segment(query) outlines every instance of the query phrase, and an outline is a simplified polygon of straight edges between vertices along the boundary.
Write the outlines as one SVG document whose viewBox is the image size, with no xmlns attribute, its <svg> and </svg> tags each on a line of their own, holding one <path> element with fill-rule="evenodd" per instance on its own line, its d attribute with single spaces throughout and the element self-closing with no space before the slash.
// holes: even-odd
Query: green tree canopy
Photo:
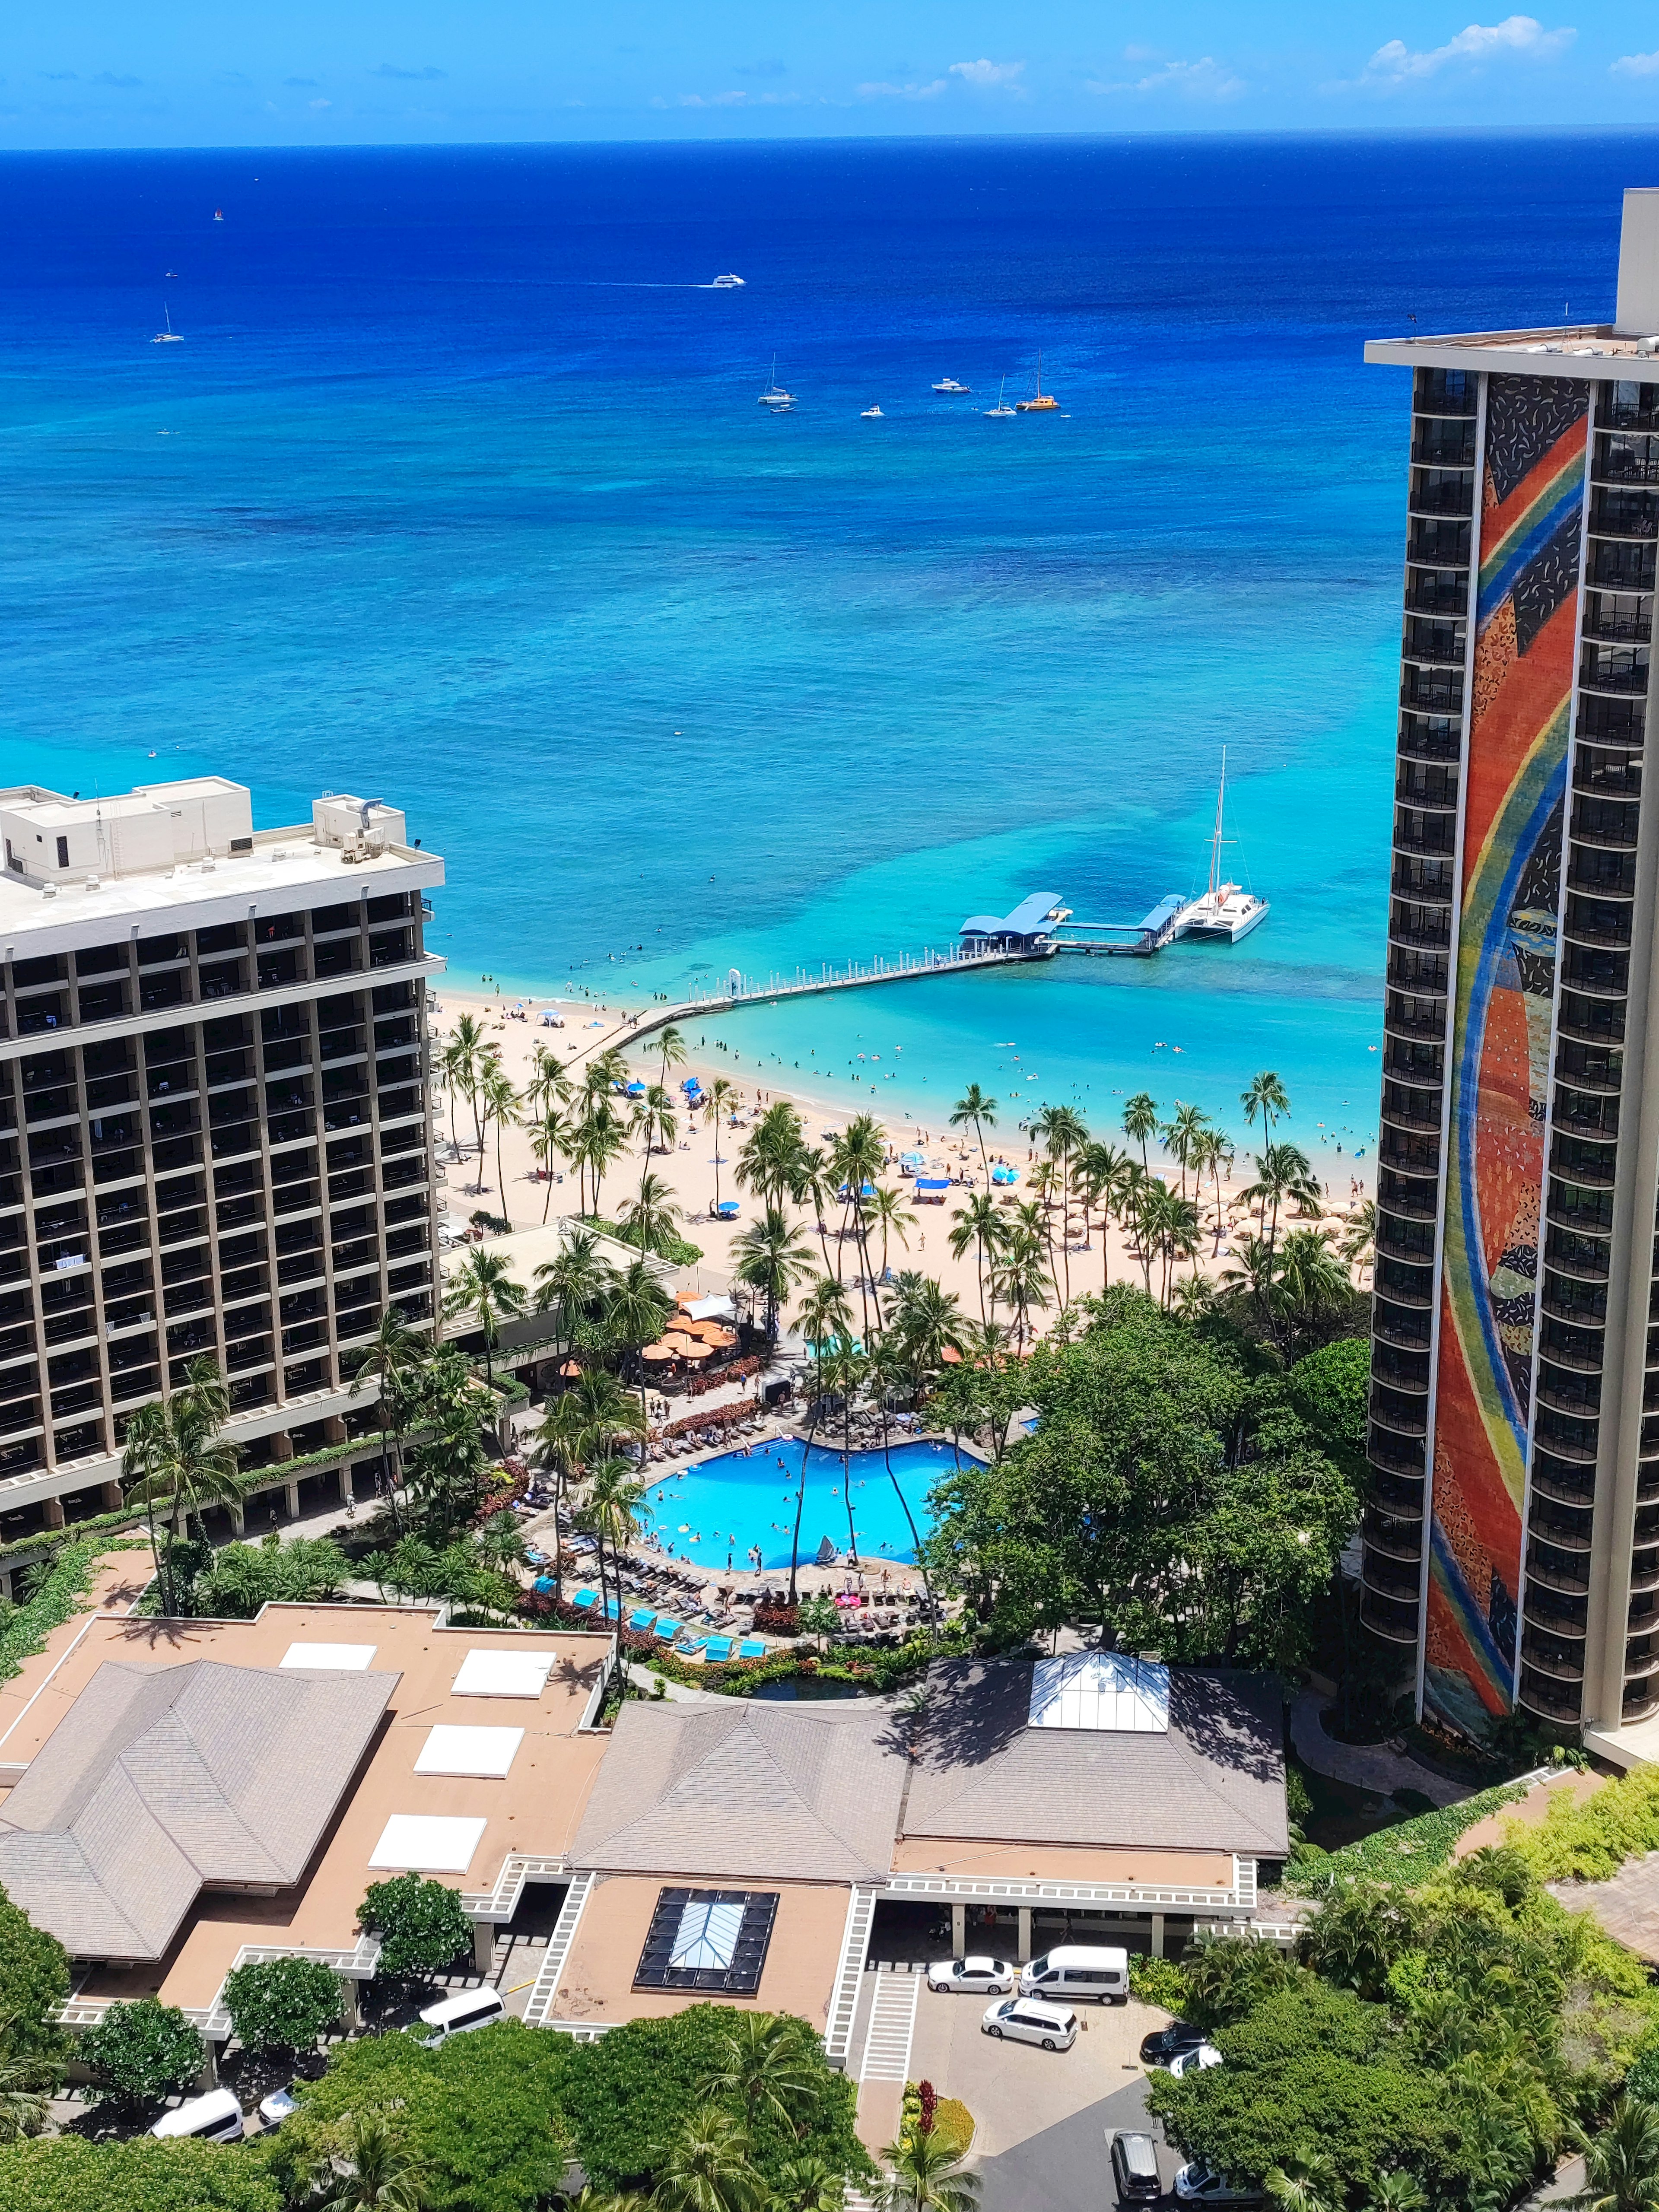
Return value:
<svg viewBox="0 0 1659 2212">
<path fill-rule="evenodd" d="M 234 1970 L 225 1980 L 224 2000 L 238 2038 L 251 2051 L 282 2050 L 309 2052 L 323 2035 L 337 2025 L 343 2007 L 340 1984 L 332 1971 L 319 1960 L 288 1957 L 252 1961 Z"/>
<path fill-rule="evenodd" d="M 441 1971 L 471 1946 L 471 1927 L 456 1893 L 441 1883 L 411 1872 L 369 1885 L 358 1914 L 361 1927 L 380 1936 L 383 1947 L 379 1972 L 392 1978 L 434 1974 Z"/>
<path fill-rule="evenodd" d="M 559 2090 L 576 2052 L 569 2039 L 507 2021 L 427 2050 L 414 2033 L 393 2033 L 337 2045 L 324 2077 L 300 2088 L 300 2107 L 264 2144 L 250 2145 L 288 2190 L 326 2158 L 351 2159 L 354 2123 L 366 2112 L 394 2117 L 399 2158 L 419 2174 L 431 2212 L 536 2212 L 558 2185 L 569 2150 L 558 2112 Z"/>
<path fill-rule="evenodd" d="M 1287 1395 L 1292 1408 L 1339 1463 L 1358 1478 L 1363 1465 L 1371 1351 L 1368 1339 L 1354 1337 L 1341 1339 L 1297 1361 L 1286 1377 Z"/>
<path fill-rule="evenodd" d="M 283 2212 L 283 2192 L 279 2182 L 240 2146 L 217 2147 L 189 2141 L 88 2142 L 68 2135 L 0 2147 L 0 2202 L 9 2212 Z"/>
<path fill-rule="evenodd" d="M 0 2020 L 9 2023 L 5 2039 L 11 2048 L 20 2051 L 42 2049 L 54 2039 L 47 2018 L 68 1996 L 71 1980 L 66 1952 L 55 1937 L 37 1927 L 0 1887 Z"/>
<path fill-rule="evenodd" d="M 1022 1380 L 1041 1417 L 1037 1429 L 990 1467 L 965 1467 L 939 1486 L 930 1557 L 939 1578 L 970 1589 L 1012 1635 L 1080 1613 L 1103 1618 L 1128 1648 L 1159 1649 L 1168 1659 L 1273 1667 L 1294 1665 L 1306 1645 L 1312 1600 L 1328 1583 L 1358 1512 L 1357 1492 L 1291 1409 L 1280 1378 L 1253 1370 L 1224 1330 L 1183 1323 L 1132 1286 L 1118 1285 L 1089 1304 L 1090 1326 L 1069 1346 L 1037 1347 Z"/>
<path fill-rule="evenodd" d="M 204 2051 L 201 2038 L 179 2008 L 148 1997 L 129 2002 L 115 2002 L 107 2007 L 101 2020 L 81 2035 L 78 2055 L 114 2101 L 136 2107 L 152 2104 L 193 2080 L 204 2064 Z"/>
<path fill-rule="evenodd" d="M 828 2065 L 817 2036 L 802 2022 L 793 2033 L 782 2015 L 776 2067 L 753 2044 L 733 2044 L 736 2008 L 700 2003 L 669 2018 L 635 2021 L 574 2051 L 572 2066 L 562 2087 L 562 2106 L 580 2162 L 596 2187 L 608 2191 L 651 2186 L 657 2178 L 653 2159 L 683 2136 L 688 2124 L 712 2099 L 749 2113 L 745 2156 L 769 2188 L 777 2185 L 786 2164 L 808 2157 L 818 2157 L 836 2173 L 868 2179 L 874 2171 L 854 2131 L 855 2086 Z M 775 2095 L 760 2083 L 768 2073 Z"/>
</svg>

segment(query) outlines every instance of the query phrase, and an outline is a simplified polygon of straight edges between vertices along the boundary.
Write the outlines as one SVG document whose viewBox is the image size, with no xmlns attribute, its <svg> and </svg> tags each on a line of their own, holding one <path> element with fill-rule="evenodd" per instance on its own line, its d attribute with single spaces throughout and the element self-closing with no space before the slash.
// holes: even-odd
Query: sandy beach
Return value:
<svg viewBox="0 0 1659 2212">
<path fill-rule="evenodd" d="M 787 1098 L 799 1108 L 811 1142 L 827 1145 L 857 1112 L 873 1113 L 886 1133 L 899 1190 L 898 1154 L 916 1149 L 945 1172 L 984 1177 L 974 1134 L 883 1111 L 879 1092 L 865 1085 L 857 1101 L 768 1080 L 763 1070 L 719 1048 L 717 1020 L 699 1028 L 695 1015 L 679 1024 L 687 1048 L 686 1062 L 670 1071 L 671 1088 L 693 1073 L 707 1085 L 720 1076 L 737 1088 L 732 1105 L 746 1123 L 776 1099 Z M 593 1052 L 617 1043 L 644 1080 L 655 1082 L 661 1072 L 648 1036 L 629 1042 L 631 1006 L 620 1000 L 559 1000 L 563 1028 L 542 1027 L 541 1013 L 555 1003 L 459 989 L 445 982 L 432 1018 L 434 1061 L 462 1013 L 482 1021 L 516 1090 L 529 1081 L 537 1045 L 556 1050 L 575 1073 Z M 667 1182 L 685 1216 L 684 1235 L 702 1249 L 703 1261 L 684 1273 L 682 1287 L 696 1293 L 721 1287 L 730 1276 L 730 1243 L 753 1215 L 753 1202 L 734 1181 L 745 1127 L 720 1130 L 719 1195 L 740 1204 L 735 1222 L 709 1218 L 715 1195 L 715 1147 L 706 1115 L 682 1112 L 672 1150 L 653 1152 L 650 1170 Z M 550 1187 L 538 1175 L 526 1130 L 511 1124 L 500 1133 L 491 1125 L 480 1178 L 475 1147 L 462 1164 L 448 1163 L 445 1191 L 450 1218 L 459 1231 L 476 1208 L 506 1218 L 520 1228 L 577 1208 L 574 1172 Z M 890 1240 L 887 1263 L 935 1276 L 971 1316 L 979 1312 L 979 1287 L 973 1251 L 957 1260 L 948 1245 L 953 1212 L 969 1194 L 953 1188 L 945 1205 L 912 1207 L 907 1243 Z M 1062 1283 L 1074 1297 L 1117 1279 L 1145 1280 L 1132 1244 L 1115 1224 L 1103 1246 L 1098 1219 L 1059 1257 Z M 1216 1277 L 1228 1267 L 1234 1229 L 1249 1233 L 1240 1190 L 1255 1178 L 1243 1146 L 1231 1179 L 1224 1178 L 1218 1254 L 1214 1187 L 1207 1182 L 1199 1201 L 1205 1243 L 1195 1268 Z M 1370 1195 L 1373 1163 L 1322 1155 L 1314 1159 L 1327 1193 L 1326 1228 L 1342 1231 L 1357 1195 Z M 1004 1157 L 1021 1175 L 1015 1195 L 1024 1197 L 1035 1148 L 1024 1131 L 1000 1124 L 985 1139 L 989 1159 Z M 643 1166 L 642 1146 L 635 1146 L 605 1179 L 600 1211 L 613 1219 L 627 1204 Z M 434 1083 L 441 1131 L 474 1148 L 472 1117 L 465 1102 L 454 1102 Z M 1150 1164 L 1179 1184 L 1180 1170 L 1152 1146 Z M 1120 1130 L 1100 1126 L 1094 1133 L 1127 1146 Z"/>
</svg>

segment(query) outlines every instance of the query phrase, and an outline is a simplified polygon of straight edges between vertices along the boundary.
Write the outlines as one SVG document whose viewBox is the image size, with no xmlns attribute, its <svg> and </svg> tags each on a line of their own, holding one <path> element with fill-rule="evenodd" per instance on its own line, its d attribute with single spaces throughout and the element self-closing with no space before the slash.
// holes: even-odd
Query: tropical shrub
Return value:
<svg viewBox="0 0 1659 2212">
<path fill-rule="evenodd" d="M 339 1547 L 328 1539 L 296 1538 L 283 1543 L 274 1531 L 258 1544 L 234 1543 L 213 1554 L 204 1571 L 195 1578 L 190 1594 L 191 1611 L 198 1617 L 210 1619 L 252 1619 L 266 1602 L 313 1602 L 336 1595 L 353 1571 Z"/>
<path fill-rule="evenodd" d="M 1659 1769 L 1645 1766 L 1600 1787 L 1581 1801 L 1565 1787 L 1553 1791 L 1543 1821 L 1531 1825 L 1510 1823 L 1505 1841 L 1523 1856 L 1539 1881 L 1608 1879 L 1626 1861 L 1659 1848 Z"/>
<path fill-rule="evenodd" d="M 149 2106 L 191 2081 L 202 2069 L 205 2055 L 201 2038 L 179 2008 L 148 1998 L 110 2004 L 99 2021 L 82 2034 L 77 2052 L 112 2101 L 130 2106 Z"/>
<path fill-rule="evenodd" d="M 295 2203 L 302 2202 L 299 2185 L 320 2158 L 349 2158 L 355 2120 L 365 2112 L 395 2111 L 399 2152 L 422 2175 L 428 2212 L 538 2212 L 558 2188 L 569 2147 L 557 2110 L 560 2086 L 575 2052 L 570 2039 L 507 2021 L 427 2050 L 415 2033 L 392 2033 L 337 2045 L 324 2076 L 299 2088 L 300 2107 L 270 2137 L 252 2145 Z"/>
<path fill-rule="evenodd" d="M 458 1893 L 440 1882 L 411 1872 L 369 1885 L 358 1913 L 360 1927 L 380 1936 L 383 1946 L 378 1972 L 393 1978 L 428 1976 L 443 1971 L 472 1944 L 472 1925 L 461 1906 Z"/>
<path fill-rule="evenodd" d="M 1175 1961 L 1136 1954 L 1131 1956 L 1129 1967 L 1131 1995 L 1140 2002 L 1163 2009 L 1175 2015 L 1182 2015 L 1187 2000 L 1187 1982 L 1183 1968 Z"/>
<path fill-rule="evenodd" d="M 248 1963 L 234 1970 L 225 1980 L 224 1999 L 238 2038 L 249 2051 L 311 2051 L 321 2037 L 338 2025 L 342 2009 L 342 1993 L 337 1976 L 321 1960 L 289 1957 Z"/>
<path fill-rule="evenodd" d="M 51 2014 L 70 1994 L 70 1975 L 67 1954 L 54 1936 L 36 1927 L 0 1887 L 0 2021 L 7 2022 L 6 2037 L 14 2051 L 30 2051 L 48 2048 L 57 2039 L 47 2023 Z"/>
<path fill-rule="evenodd" d="M 59 1543 L 49 1555 L 49 1563 L 37 1573 L 26 1599 L 9 1610 L 0 1609 L 0 1682 L 15 1674 L 25 1659 L 40 1650 L 51 1632 L 77 1611 L 79 1601 L 88 1589 L 96 1562 L 112 1550 L 123 1548 L 101 1537 Z"/>
</svg>

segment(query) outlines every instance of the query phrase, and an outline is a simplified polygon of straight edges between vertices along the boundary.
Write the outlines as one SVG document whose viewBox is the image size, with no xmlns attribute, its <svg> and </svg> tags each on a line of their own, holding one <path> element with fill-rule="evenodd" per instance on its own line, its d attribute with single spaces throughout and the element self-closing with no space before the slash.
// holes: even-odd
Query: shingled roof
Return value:
<svg viewBox="0 0 1659 2212">
<path fill-rule="evenodd" d="M 886 1877 L 906 1772 L 902 1750 L 891 1741 L 892 1717 L 870 1704 L 824 1705 L 814 1711 L 734 1700 L 717 1706 L 678 1702 L 624 1704 L 571 1852 L 574 1863 L 603 1871 L 702 1875 L 742 1881 L 794 1879 L 853 1881 Z"/>
<path fill-rule="evenodd" d="M 905 1811 L 906 1834 L 989 1841 L 1209 1850 L 1252 1857 L 1283 1857 L 1288 1847 L 1279 1688 L 1269 1676 L 1221 1670 L 1169 1669 L 1169 1728 L 1158 1732 L 1030 1725 L 1033 1668 L 1030 1661 L 937 1660 L 929 1670 L 927 1717 Z"/>
<path fill-rule="evenodd" d="M 163 1957 L 202 1887 L 217 1885 L 283 1889 L 299 1881 L 334 1814 L 400 1677 L 395 1671 L 317 1674 L 199 1660 L 166 1668 L 106 1661 L 0 1805 L 0 1882 L 14 1901 L 77 1957 L 138 1962 Z"/>
</svg>

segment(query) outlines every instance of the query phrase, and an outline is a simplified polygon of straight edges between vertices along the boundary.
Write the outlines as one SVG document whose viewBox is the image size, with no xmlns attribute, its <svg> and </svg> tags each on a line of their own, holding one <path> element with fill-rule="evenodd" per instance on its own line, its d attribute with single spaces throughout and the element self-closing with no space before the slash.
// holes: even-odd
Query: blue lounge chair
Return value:
<svg viewBox="0 0 1659 2212">
<path fill-rule="evenodd" d="M 711 1636 L 705 1641 L 703 1658 L 708 1662 L 721 1663 L 730 1659 L 732 1648 L 732 1638 L 723 1636 Z"/>
<path fill-rule="evenodd" d="M 672 1644 L 681 1632 L 683 1622 L 665 1615 L 659 1617 L 654 1632 L 656 1638 Z"/>
<path fill-rule="evenodd" d="M 767 1645 L 763 1638 L 745 1638 L 740 1642 L 738 1647 L 738 1656 L 742 1660 L 763 1658 L 766 1656 Z"/>
<path fill-rule="evenodd" d="M 574 1607 L 580 1611 L 587 1611 L 599 1604 L 599 1594 L 595 1589 L 584 1588 L 574 1592 L 571 1601 Z"/>
<path fill-rule="evenodd" d="M 607 1620 L 614 1621 L 620 1620 L 620 1607 L 617 1599 L 607 1597 L 605 1605 L 605 1613 Z"/>
<path fill-rule="evenodd" d="M 629 1615 L 628 1626 L 630 1630 L 640 1632 L 650 1628 L 658 1617 L 655 1609 L 641 1607 L 635 1609 Z"/>
<path fill-rule="evenodd" d="M 683 1656 L 690 1658 L 698 1656 L 703 1652 L 707 1639 L 691 1636 L 688 1636 L 675 1644 L 674 1649 Z"/>
<path fill-rule="evenodd" d="M 536 1577 L 532 1584 L 533 1590 L 538 1594 L 546 1595 L 551 1594 L 556 1587 L 554 1578 L 548 1575 L 540 1575 Z"/>
</svg>

